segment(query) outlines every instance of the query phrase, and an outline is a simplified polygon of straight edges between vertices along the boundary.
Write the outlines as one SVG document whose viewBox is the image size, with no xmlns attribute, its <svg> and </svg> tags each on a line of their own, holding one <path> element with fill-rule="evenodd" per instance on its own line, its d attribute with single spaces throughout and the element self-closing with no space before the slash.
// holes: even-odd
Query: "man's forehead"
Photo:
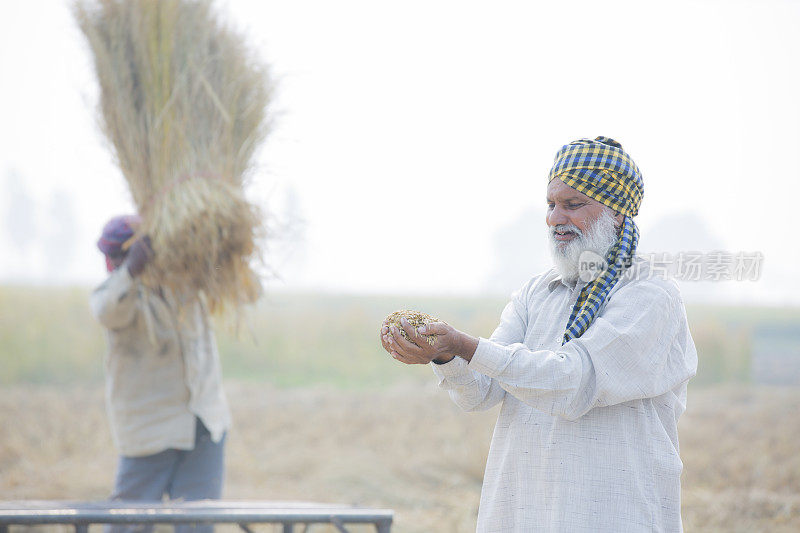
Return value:
<svg viewBox="0 0 800 533">
<path fill-rule="evenodd" d="M 582 193 L 570 187 L 558 178 L 555 178 L 548 184 L 546 196 L 548 201 L 557 201 L 580 200 L 592 202 L 596 202 L 594 200 Z"/>
</svg>

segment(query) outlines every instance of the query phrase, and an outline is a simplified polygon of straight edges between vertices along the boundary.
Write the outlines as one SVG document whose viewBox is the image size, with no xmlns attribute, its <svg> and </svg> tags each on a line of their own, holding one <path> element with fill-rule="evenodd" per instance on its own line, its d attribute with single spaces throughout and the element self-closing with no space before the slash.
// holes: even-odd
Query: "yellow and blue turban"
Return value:
<svg viewBox="0 0 800 533">
<path fill-rule="evenodd" d="M 593 140 L 581 139 L 563 146 L 556 155 L 554 164 L 550 172 L 549 180 L 559 179 L 572 188 L 624 215 L 617 240 L 606 255 L 605 268 L 595 279 L 584 287 L 572 310 L 564 336 L 563 343 L 579 337 L 587 330 L 625 269 L 630 266 L 638 243 L 638 228 L 632 219 L 638 212 L 644 192 L 641 172 L 619 143 L 609 138 L 600 136 Z"/>
</svg>

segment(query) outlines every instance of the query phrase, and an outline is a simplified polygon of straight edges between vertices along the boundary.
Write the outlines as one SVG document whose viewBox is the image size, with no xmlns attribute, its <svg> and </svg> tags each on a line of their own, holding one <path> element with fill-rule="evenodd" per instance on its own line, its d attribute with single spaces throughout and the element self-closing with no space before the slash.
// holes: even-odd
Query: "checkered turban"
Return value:
<svg viewBox="0 0 800 533">
<path fill-rule="evenodd" d="M 550 172 L 549 180 L 559 179 L 572 188 L 624 215 L 617 241 L 610 249 L 605 259 L 606 268 L 595 279 L 584 287 L 573 308 L 564 336 L 563 343 L 579 337 L 587 330 L 607 299 L 609 293 L 616 284 L 624 271 L 632 262 L 638 241 L 638 228 L 632 219 L 638 212 L 644 192 L 641 172 L 619 143 L 607 137 L 600 136 L 593 140 L 581 139 L 563 146 L 556 155 L 554 164 Z"/>
</svg>

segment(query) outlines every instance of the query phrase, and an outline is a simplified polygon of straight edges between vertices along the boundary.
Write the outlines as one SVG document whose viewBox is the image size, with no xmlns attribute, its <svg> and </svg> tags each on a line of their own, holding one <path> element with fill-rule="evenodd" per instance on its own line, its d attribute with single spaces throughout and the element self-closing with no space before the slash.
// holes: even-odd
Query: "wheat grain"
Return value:
<svg viewBox="0 0 800 533">
<path fill-rule="evenodd" d="M 392 313 L 386 317 L 385 322 L 390 326 L 394 325 L 398 328 L 401 336 L 415 344 L 414 339 L 410 339 L 403 328 L 400 319 L 405 318 L 415 329 L 423 325 L 429 324 L 433 322 L 439 322 L 439 319 L 431 316 L 427 314 L 411 310 L 400 310 Z M 436 335 L 423 335 L 416 333 L 417 337 L 424 337 L 431 346 L 435 344 Z"/>
</svg>

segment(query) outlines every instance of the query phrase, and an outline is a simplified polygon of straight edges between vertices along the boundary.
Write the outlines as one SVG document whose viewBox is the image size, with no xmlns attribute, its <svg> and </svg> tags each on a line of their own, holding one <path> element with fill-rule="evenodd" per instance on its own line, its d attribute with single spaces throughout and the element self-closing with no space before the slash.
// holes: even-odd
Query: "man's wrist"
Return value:
<svg viewBox="0 0 800 533">
<path fill-rule="evenodd" d="M 476 350 L 479 342 L 478 338 L 472 336 L 462 332 L 457 332 L 452 352 L 440 356 L 433 359 L 432 362 L 439 365 L 448 363 L 456 357 L 460 357 L 468 362 L 470 361 Z"/>
<path fill-rule="evenodd" d="M 478 346 L 479 339 L 468 334 L 462 333 L 460 336 L 460 344 L 457 355 L 468 362 L 470 362 Z"/>
</svg>

